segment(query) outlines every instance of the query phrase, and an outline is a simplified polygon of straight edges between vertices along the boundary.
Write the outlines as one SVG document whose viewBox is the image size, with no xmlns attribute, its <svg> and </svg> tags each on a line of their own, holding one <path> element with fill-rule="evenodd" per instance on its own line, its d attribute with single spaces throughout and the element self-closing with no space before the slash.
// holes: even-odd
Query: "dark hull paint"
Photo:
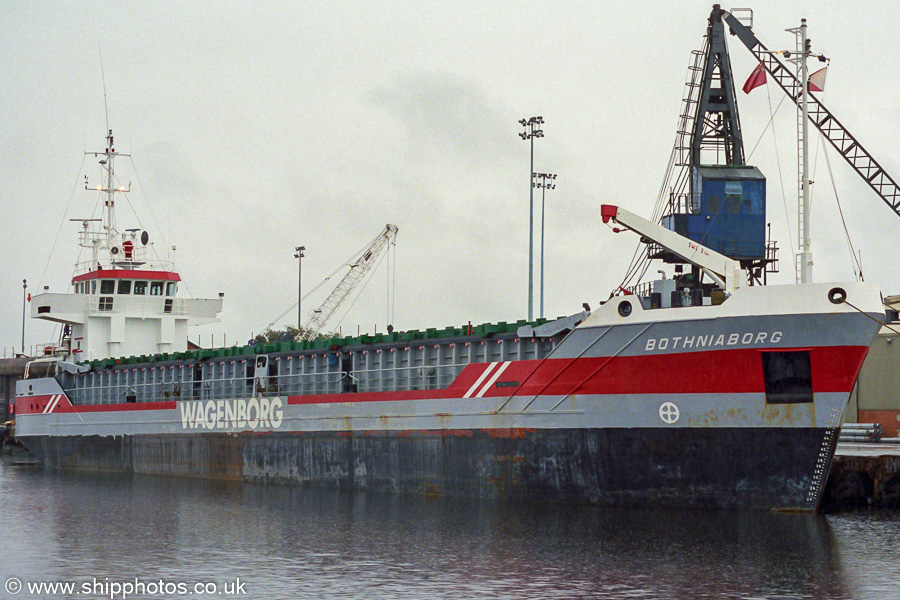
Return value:
<svg viewBox="0 0 900 600">
<path fill-rule="evenodd" d="M 137 473 L 298 484 L 324 487 L 558 503 L 803 510 L 815 510 L 834 449 L 835 430 L 816 428 L 647 428 L 639 429 L 516 430 L 420 432 L 292 433 L 60 437 L 23 439 L 24 444 L 50 468 L 124 471 Z"/>
</svg>

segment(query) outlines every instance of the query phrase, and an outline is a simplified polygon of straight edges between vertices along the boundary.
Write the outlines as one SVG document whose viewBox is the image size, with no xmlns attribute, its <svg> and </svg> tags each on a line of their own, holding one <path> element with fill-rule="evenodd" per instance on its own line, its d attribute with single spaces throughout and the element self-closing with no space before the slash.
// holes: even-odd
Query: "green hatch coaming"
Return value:
<svg viewBox="0 0 900 600">
<path fill-rule="evenodd" d="M 544 317 L 534 321 L 520 320 L 514 323 L 500 322 L 458 327 L 449 326 L 442 329 L 430 328 L 423 330 L 416 330 L 368 335 L 323 338 L 311 340 L 278 342 L 271 344 L 259 344 L 146 355 L 85 361 L 78 364 L 87 364 L 94 368 L 107 368 L 125 365 L 135 365 L 175 361 L 203 361 L 209 359 L 295 352 L 326 352 L 339 350 L 346 347 L 351 347 L 454 338 L 489 338 L 493 336 L 517 332 L 520 327 L 527 325 L 535 327 L 548 322 Z"/>
</svg>

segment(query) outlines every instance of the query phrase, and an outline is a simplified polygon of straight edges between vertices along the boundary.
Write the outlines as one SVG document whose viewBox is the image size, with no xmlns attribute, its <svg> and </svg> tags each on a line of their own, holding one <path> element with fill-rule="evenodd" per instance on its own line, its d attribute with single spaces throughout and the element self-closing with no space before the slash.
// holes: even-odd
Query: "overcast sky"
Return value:
<svg viewBox="0 0 900 600">
<path fill-rule="evenodd" d="M 83 152 L 103 150 L 105 128 L 101 52 L 105 74 L 109 121 L 120 151 L 134 155 L 118 162 L 119 181 L 132 183 L 132 193 L 119 201 L 118 226 L 146 228 L 161 253 L 174 244 L 185 296 L 226 298 L 221 323 L 193 330 L 202 345 L 243 342 L 288 309 L 297 299 L 296 245 L 305 245 L 303 286 L 311 288 L 391 222 L 398 226 L 393 324 L 399 330 L 526 318 L 527 307 L 529 147 L 518 136 L 520 118 L 543 115 L 545 137 L 535 142 L 535 170 L 559 173 L 558 188 L 548 192 L 546 206 L 546 315 L 571 314 L 606 297 L 620 282 L 636 241 L 631 234 L 614 234 L 599 221 L 599 204 L 616 203 L 649 217 L 672 149 L 691 52 L 701 46 L 711 2 L 287 2 L 4 2 L 0 8 L 3 95 L 0 200 L 2 206 L 0 344 L 9 352 L 20 345 L 23 277 L 31 290 L 66 291 L 77 255 L 77 222 L 94 210 L 98 196 L 83 190 L 84 174 L 99 183 L 99 166 Z M 900 81 L 898 67 L 900 19 L 895 2 L 767 1 L 753 2 L 755 32 L 770 49 L 794 49 L 794 37 L 784 31 L 807 17 L 814 50 L 832 59 L 823 101 L 896 179 L 900 177 Z M 900 276 L 894 262 L 900 219 L 833 153 L 834 178 L 855 247 L 861 252 L 865 277 L 890 293 L 900 293 Z M 794 113 L 786 102 L 776 116 L 777 152 L 770 130 L 749 158 L 768 178 L 768 219 L 780 244 L 782 272 L 769 281 L 792 283 L 796 230 Z M 814 157 L 814 277 L 819 281 L 852 279 L 853 271 L 821 150 Z M 340 325 L 343 333 L 386 328 L 388 276 L 384 264 Z M 783 94 L 772 83 L 738 99 L 748 155 Z M 751 73 L 755 60 L 730 37 L 731 60 L 739 83 Z M 28 319 L 25 346 L 51 341 L 54 325 Z M 304 313 L 325 298 L 321 293 L 304 302 Z M 296 310 L 275 324 L 296 323 Z"/>
</svg>

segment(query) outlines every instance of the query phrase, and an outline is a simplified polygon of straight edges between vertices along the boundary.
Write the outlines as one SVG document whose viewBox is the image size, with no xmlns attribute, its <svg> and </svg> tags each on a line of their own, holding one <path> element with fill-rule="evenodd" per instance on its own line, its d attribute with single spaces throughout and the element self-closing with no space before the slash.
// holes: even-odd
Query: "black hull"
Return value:
<svg viewBox="0 0 900 600">
<path fill-rule="evenodd" d="M 556 503 L 787 510 L 816 510 L 835 444 L 835 430 L 816 428 L 647 428 L 637 429 L 509 430 L 433 432 L 400 432 L 141 435 L 112 437 L 34 437 L 21 440 L 49 468 L 97 470 L 296 484 L 338 488 Z"/>
</svg>

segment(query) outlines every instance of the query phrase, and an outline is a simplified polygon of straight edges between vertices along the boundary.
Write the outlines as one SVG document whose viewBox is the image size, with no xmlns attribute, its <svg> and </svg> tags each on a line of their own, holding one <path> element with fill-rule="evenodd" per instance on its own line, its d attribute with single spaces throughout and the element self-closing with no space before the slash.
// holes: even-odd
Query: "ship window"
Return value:
<svg viewBox="0 0 900 600">
<path fill-rule="evenodd" d="M 719 212 L 721 203 L 721 196 L 711 194 L 708 198 L 708 208 L 707 212 L 711 214 L 715 214 Z"/>
<path fill-rule="evenodd" d="M 174 282 L 168 282 L 166 286 L 166 296 L 173 296 L 175 295 L 176 283 Z"/>
<path fill-rule="evenodd" d="M 174 300 L 166 298 L 164 304 L 164 313 L 171 313 L 172 311 L 172 305 L 173 301 Z"/>
<path fill-rule="evenodd" d="M 813 403 L 811 378 L 810 355 L 809 351 L 787 351 L 783 352 L 762 352 L 762 364 L 765 383 L 766 404 Z"/>
<path fill-rule="evenodd" d="M 119 280 L 118 287 L 118 294 L 130 294 L 132 281 L 122 279 L 124 280 Z"/>
<path fill-rule="evenodd" d="M 112 280 L 101 280 L 100 293 L 103 294 L 113 294 L 115 291 L 115 282 Z"/>
<path fill-rule="evenodd" d="M 150 283 L 150 296 L 163 296 L 163 281 L 154 281 Z"/>
<path fill-rule="evenodd" d="M 740 214 L 741 210 L 742 199 L 740 195 L 726 195 L 727 209 L 730 214 Z"/>
<path fill-rule="evenodd" d="M 99 300 L 99 311 L 111 311 L 113 308 L 113 297 L 101 296 Z"/>
<path fill-rule="evenodd" d="M 134 288 L 133 293 L 136 295 L 146 295 L 148 285 L 146 281 L 134 281 Z"/>
</svg>

